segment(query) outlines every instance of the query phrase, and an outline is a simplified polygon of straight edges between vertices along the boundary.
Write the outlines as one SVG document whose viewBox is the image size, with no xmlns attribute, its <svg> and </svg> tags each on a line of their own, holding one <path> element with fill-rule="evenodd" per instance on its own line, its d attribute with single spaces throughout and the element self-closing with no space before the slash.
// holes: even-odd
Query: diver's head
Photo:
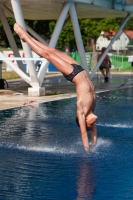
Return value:
<svg viewBox="0 0 133 200">
<path fill-rule="evenodd" d="M 86 123 L 86 129 L 89 130 L 92 128 L 93 124 L 95 124 L 98 117 L 94 114 L 93 113 L 89 113 L 91 114 L 87 115 L 85 119 Z M 76 115 L 76 119 L 75 120 L 78 126 L 80 127 L 79 120 L 77 116 Z"/>
</svg>

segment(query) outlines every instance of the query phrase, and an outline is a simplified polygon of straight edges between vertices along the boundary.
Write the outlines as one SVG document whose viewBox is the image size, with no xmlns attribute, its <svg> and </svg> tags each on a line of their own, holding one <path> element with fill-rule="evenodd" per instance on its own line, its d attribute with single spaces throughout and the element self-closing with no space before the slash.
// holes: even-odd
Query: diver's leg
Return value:
<svg viewBox="0 0 133 200">
<path fill-rule="evenodd" d="M 106 77 L 105 72 L 104 74 L 104 69 L 103 69 L 101 70 L 100 70 L 104 78 Z"/>
<path fill-rule="evenodd" d="M 66 54 L 59 51 L 54 48 L 52 48 L 43 44 L 32 37 L 18 24 L 16 23 L 14 26 L 14 30 L 18 32 L 19 33 L 17 33 L 23 41 L 25 40 L 21 38 L 25 31 L 25 35 L 26 33 L 28 37 L 30 37 L 31 40 L 43 49 L 48 50 L 55 53 L 57 55 L 70 64 L 79 64 L 74 59 Z M 19 32 L 17 31 L 19 28 Z"/>
<path fill-rule="evenodd" d="M 71 57 L 65 53 L 61 52 L 54 48 L 52 48 L 48 46 L 47 46 L 44 44 L 36 40 L 32 37 L 30 36 L 33 41 L 41 47 L 45 49 L 49 49 L 47 50 L 51 49 L 49 50 L 53 52 L 56 54 L 64 60 L 68 62 L 70 64 L 75 64 L 80 65 L 75 61 L 77 60 L 75 60 Z"/>
<path fill-rule="evenodd" d="M 51 49 L 52 48 L 47 48 L 45 49 L 40 46 L 32 40 L 31 39 L 31 38 L 23 28 L 22 30 L 22 27 L 16 24 L 15 26 L 14 24 L 14 30 L 19 36 L 23 41 L 27 42 L 27 43 L 35 53 L 36 53 L 42 57 L 46 58 L 46 59 L 54 65 L 59 71 L 65 75 L 66 75 L 70 74 L 73 70 L 73 66 L 66 61 L 64 60 L 56 54 L 55 55 L 54 51 L 50 51 Z"/>
<path fill-rule="evenodd" d="M 106 77 L 108 77 L 109 73 L 109 67 L 106 67 Z"/>
</svg>

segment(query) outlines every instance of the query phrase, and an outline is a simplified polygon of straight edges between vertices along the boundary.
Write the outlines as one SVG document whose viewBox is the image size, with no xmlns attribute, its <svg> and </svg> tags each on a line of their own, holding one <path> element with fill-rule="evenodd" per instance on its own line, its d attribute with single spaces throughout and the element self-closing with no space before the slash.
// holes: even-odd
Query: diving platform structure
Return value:
<svg viewBox="0 0 133 200">
<path fill-rule="evenodd" d="M 130 17 L 132 17 L 133 9 L 133 0 L 33 0 L 0 0 L 0 19 L 3 25 L 4 29 L 10 44 L 10 46 L 13 51 L 16 58 L 18 58 L 17 62 L 18 66 L 17 66 L 7 59 L 1 51 L 0 54 L 0 59 L 13 69 L 20 77 L 28 83 L 31 87 L 28 88 L 28 92 L 29 96 L 38 96 L 45 95 L 45 88 L 41 87 L 46 74 L 47 69 L 49 62 L 43 62 L 43 60 L 38 74 L 37 75 L 35 65 L 32 59 L 32 53 L 30 48 L 27 43 L 21 41 L 23 49 L 26 59 L 25 61 L 28 67 L 29 77 L 23 70 L 23 62 L 19 59 L 20 55 L 15 41 L 11 30 L 7 20 L 7 17 L 15 18 L 16 22 L 22 26 L 26 30 L 39 41 L 51 47 L 55 48 L 60 34 L 62 30 L 67 18 L 70 17 L 73 27 L 76 42 L 82 65 L 82 66 L 87 72 L 91 79 L 92 79 L 94 75 L 104 59 L 106 55 L 110 50 L 113 43 L 118 37 L 120 32 L 124 27 Z M 118 17 L 123 18 L 123 22 L 106 50 L 97 64 L 91 74 L 89 74 L 82 38 L 78 21 L 78 18 L 96 18 L 108 18 L 106 17 L 114 18 Z M 32 28 L 25 24 L 25 19 L 34 20 L 57 20 L 56 25 L 51 38 L 50 42 L 48 43 L 35 32 Z"/>
</svg>

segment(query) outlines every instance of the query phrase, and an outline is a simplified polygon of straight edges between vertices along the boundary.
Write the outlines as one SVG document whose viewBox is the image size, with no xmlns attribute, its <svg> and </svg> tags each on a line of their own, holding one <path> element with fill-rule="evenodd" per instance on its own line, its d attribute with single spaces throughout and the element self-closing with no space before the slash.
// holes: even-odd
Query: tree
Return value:
<svg viewBox="0 0 133 200">
<path fill-rule="evenodd" d="M 79 19 L 79 24 L 81 32 L 83 43 L 85 47 L 87 43 L 93 43 L 93 49 L 94 47 L 94 43 L 97 38 L 103 30 L 106 31 L 113 30 L 117 31 L 121 24 L 122 24 L 123 18 L 99 18 L 97 19 Z M 48 42 L 50 39 L 54 30 L 56 22 L 55 20 L 25 20 L 26 24 L 28 25 L 35 31 L 43 38 Z M 63 29 L 59 37 L 57 44 L 57 46 L 64 50 L 66 46 L 70 48 L 70 49 L 75 48 L 76 50 L 76 45 L 75 38 L 71 21 L 69 21 Z M 9 43 L 7 39 L 6 35 L 1 22 L 0 23 L 0 46 L 9 47 Z M 19 48 L 21 47 L 21 43 L 19 38 L 17 34 L 14 32 L 13 27 L 15 20 L 11 18 L 7 18 L 14 37 L 17 44 Z M 133 25 L 133 18 L 130 18 L 126 25 L 125 24 L 125 29 L 129 30 L 133 30 L 132 23 Z"/>
</svg>

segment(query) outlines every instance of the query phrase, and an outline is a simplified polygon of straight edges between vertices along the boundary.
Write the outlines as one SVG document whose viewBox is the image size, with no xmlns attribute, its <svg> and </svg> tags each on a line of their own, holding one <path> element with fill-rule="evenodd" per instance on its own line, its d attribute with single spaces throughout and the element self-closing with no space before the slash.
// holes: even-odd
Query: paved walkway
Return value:
<svg viewBox="0 0 133 200">
<path fill-rule="evenodd" d="M 24 102 L 27 102 L 32 101 L 36 103 L 44 102 L 74 97 L 76 96 L 75 89 L 75 85 L 72 83 L 67 81 L 61 74 L 56 74 L 58 75 L 54 75 L 46 76 L 43 85 L 45 88 L 46 92 L 46 96 L 36 97 L 29 97 L 28 94 L 28 84 L 23 81 L 22 79 L 12 80 L 8 81 L 9 85 L 9 89 L 7 90 L 0 90 L 0 109 L 5 109 L 15 107 L 23 106 Z M 112 75 L 112 79 L 107 83 L 105 83 L 101 75 L 99 80 L 97 75 L 96 74 L 92 81 L 95 87 L 96 93 L 106 91 L 118 89 L 118 86 L 125 83 L 133 81 L 133 75 L 131 72 L 127 73 L 121 73 L 113 73 Z M 131 84 L 127 84 L 121 88 L 133 86 L 132 82 Z"/>
</svg>

